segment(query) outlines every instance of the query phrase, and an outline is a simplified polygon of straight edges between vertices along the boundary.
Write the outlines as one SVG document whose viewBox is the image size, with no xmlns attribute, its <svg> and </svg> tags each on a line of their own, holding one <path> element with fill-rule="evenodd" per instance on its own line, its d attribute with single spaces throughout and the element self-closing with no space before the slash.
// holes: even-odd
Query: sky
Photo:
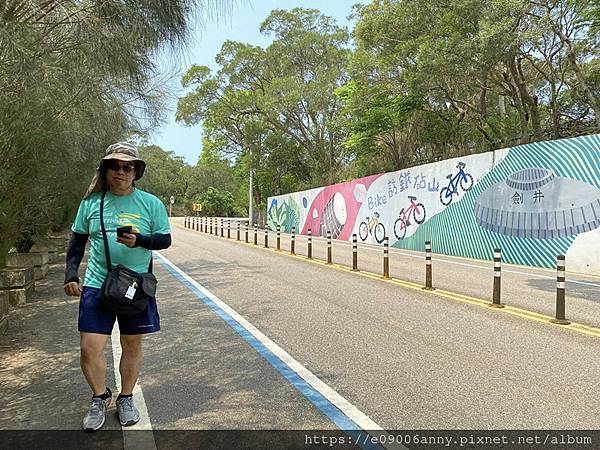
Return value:
<svg viewBox="0 0 600 450">
<path fill-rule="evenodd" d="M 228 9 L 220 12 L 213 11 L 213 17 L 204 18 L 204 24 L 195 27 L 190 45 L 185 54 L 163 55 L 160 64 L 163 74 L 177 74 L 170 83 L 176 91 L 176 96 L 182 96 L 184 92 L 179 81 L 187 69 L 194 64 L 207 66 L 214 70 L 218 68 L 214 60 L 222 45 L 227 40 L 237 41 L 267 47 L 272 39 L 260 34 L 259 27 L 273 9 L 291 9 L 297 7 L 319 9 L 323 14 L 333 17 L 339 25 L 348 27 L 351 32 L 352 24 L 346 17 L 350 15 L 353 4 L 368 2 L 364 0 L 278 0 L 238 0 L 232 2 Z M 165 150 L 171 150 L 177 155 L 184 157 L 188 164 L 195 165 L 201 152 L 201 125 L 190 127 L 175 122 L 175 115 L 177 99 L 173 98 L 167 105 L 170 109 L 167 116 L 168 121 L 150 136 L 149 143 L 158 145 Z"/>
</svg>

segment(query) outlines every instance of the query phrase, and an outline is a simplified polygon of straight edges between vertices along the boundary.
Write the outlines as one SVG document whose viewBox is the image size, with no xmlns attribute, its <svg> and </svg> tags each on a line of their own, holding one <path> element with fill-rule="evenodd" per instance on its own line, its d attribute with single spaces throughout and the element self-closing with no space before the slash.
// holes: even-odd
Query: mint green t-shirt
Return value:
<svg viewBox="0 0 600 450">
<path fill-rule="evenodd" d="M 140 273 L 147 272 L 152 254 L 151 250 L 140 247 L 130 248 L 116 241 L 116 227 L 132 225 L 132 232 L 144 235 L 159 234 L 170 234 L 170 227 L 165 206 L 157 197 L 134 187 L 133 191 L 130 195 L 122 196 L 116 196 L 110 192 L 106 193 L 104 204 L 104 225 L 106 230 L 112 266 L 122 265 Z M 100 214 L 101 192 L 92 194 L 81 202 L 75 221 L 71 228 L 73 232 L 89 235 L 90 249 L 85 277 L 84 286 L 100 288 L 107 274 L 105 251 L 100 223 Z"/>
</svg>

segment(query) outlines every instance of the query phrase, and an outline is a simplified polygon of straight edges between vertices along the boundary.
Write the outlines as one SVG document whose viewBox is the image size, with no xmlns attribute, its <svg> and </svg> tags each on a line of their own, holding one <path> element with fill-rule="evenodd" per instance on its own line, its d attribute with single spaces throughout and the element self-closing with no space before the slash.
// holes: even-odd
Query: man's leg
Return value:
<svg viewBox="0 0 600 450">
<path fill-rule="evenodd" d="M 138 378 L 142 363 L 142 334 L 136 335 L 125 335 L 121 334 L 120 339 L 122 350 L 122 354 L 119 366 L 121 377 L 121 389 L 120 393 L 123 395 L 128 395 L 132 393 Z"/>
<path fill-rule="evenodd" d="M 95 431 L 101 428 L 105 421 L 106 411 L 112 400 L 112 394 L 105 384 L 106 370 L 106 359 L 104 353 L 104 348 L 108 338 L 108 335 L 96 333 L 80 332 L 81 363 L 81 367 L 86 379 L 92 390 L 94 395 L 89 409 L 84 417 L 82 426 L 85 431 Z"/>
<path fill-rule="evenodd" d="M 108 335 L 94 333 L 80 332 L 80 345 L 81 353 L 80 364 L 85 377 L 92 390 L 94 395 L 102 395 L 106 389 L 105 379 L 106 375 L 106 359 L 104 353 L 104 348 L 108 339 Z"/>
<path fill-rule="evenodd" d="M 140 413 L 134 405 L 132 393 L 138 378 L 142 362 L 142 335 L 125 335 L 121 334 L 121 340 L 122 354 L 119 366 L 121 377 L 121 391 L 117 399 L 117 412 L 121 426 L 128 426 L 136 424 L 140 419 Z"/>
<path fill-rule="evenodd" d="M 135 316 L 118 316 L 122 354 L 119 366 L 121 377 L 121 391 L 116 402 L 118 418 L 122 426 L 128 426 L 136 424 L 140 419 L 140 414 L 134 404 L 133 393 L 140 371 L 142 363 L 142 339 L 144 334 L 153 333 L 160 330 L 160 320 L 157 309 L 155 298 L 150 298 L 146 309 Z"/>
</svg>

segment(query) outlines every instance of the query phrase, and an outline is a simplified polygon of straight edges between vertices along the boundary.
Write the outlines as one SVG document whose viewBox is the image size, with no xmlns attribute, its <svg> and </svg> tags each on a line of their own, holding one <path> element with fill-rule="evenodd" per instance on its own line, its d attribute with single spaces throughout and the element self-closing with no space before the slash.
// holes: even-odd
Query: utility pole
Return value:
<svg viewBox="0 0 600 450">
<path fill-rule="evenodd" d="M 253 224 L 253 176 L 252 163 L 252 159 L 251 150 L 250 153 L 250 163 L 249 184 L 249 224 Z"/>
</svg>

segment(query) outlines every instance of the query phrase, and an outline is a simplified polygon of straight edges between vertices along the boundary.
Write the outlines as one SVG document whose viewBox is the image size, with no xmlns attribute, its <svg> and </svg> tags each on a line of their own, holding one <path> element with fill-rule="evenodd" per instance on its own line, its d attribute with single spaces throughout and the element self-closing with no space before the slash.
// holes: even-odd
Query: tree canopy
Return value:
<svg viewBox="0 0 600 450">
<path fill-rule="evenodd" d="M 316 9 L 273 10 L 257 30 L 272 39 L 266 47 L 231 41 L 224 42 L 215 60 L 217 69 L 193 64 L 181 79 L 185 92 L 178 101 L 176 119 L 186 125 L 202 124 L 203 134 L 197 139 L 201 153 L 197 164 L 189 165 L 172 150 L 144 144 L 141 149 L 149 169 L 139 185 L 167 202 L 170 196 L 176 196 L 176 212 L 190 212 L 193 201 L 206 204 L 205 215 L 246 215 L 249 176 L 252 172 L 254 202 L 260 211 L 269 196 L 310 188 L 461 155 L 476 153 L 523 143 L 600 132 L 600 0 L 440 0 L 376 0 L 353 7 L 354 28 L 350 31 Z M 71 217 L 88 180 L 81 173 L 93 173 L 102 151 L 111 142 L 134 136 L 144 136 L 164 118 L 164 93 L 154 57 L 165 47 L 179 48 L 187 42 L 192 16 L 222 2 L 171 0 L 111 2 L 95 0 L 9 0 L 0 7 L 0 261 L 10 246 L 64 225 Z"/>
<path fill-rule="evenodd" d="M 176 119 L 188 125 L 202 123 L 206 144 L 222 157 L 232 159 L 242 175 L 252 167 L 255 173 L 255 200 L 263 206 L 266 197 L 457 156 L 541 140 L 568 137 L 600 131 L 600 73 L 598 29 L 600 5 L 597 0 L 494 0 L 416 1 L 407 0 L 374 1 L 353 7 L 354 29 L 350 32 L 355 45 L 351 48 L 349 32 L 318 11 L 309 9 L 273 10 L 259 29 L 274 40 L 265 48 L 229 41 L 224 43 L 216 59 L 219 69 L 213 72 L 208 67 L 192 66 L 181 82 L 188 91 L 179 101 Z"/>
<path fill-rule="evenodd" d="M 153 58 L 165 47 L 178 48 L 187 41 L 193 12 L 201 3 L 188 0 L 171 0 L 112 2 L 93 0 L 50 0 L 41 2 L 32 0 L 11 0 L 0 3 L 0 224 L 0 267 L 8 249 L 16 244 L 20 249 L 27 249 L 32 236 L 42 236 L 50 229 L 62 229 L 70 220 L 104 150 L 109 144 L 143 132 L 157 125 L 164 114 L 160 77 Z"/>
</svg>

